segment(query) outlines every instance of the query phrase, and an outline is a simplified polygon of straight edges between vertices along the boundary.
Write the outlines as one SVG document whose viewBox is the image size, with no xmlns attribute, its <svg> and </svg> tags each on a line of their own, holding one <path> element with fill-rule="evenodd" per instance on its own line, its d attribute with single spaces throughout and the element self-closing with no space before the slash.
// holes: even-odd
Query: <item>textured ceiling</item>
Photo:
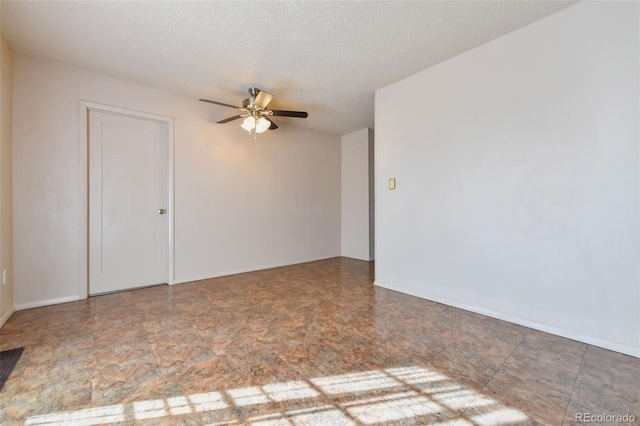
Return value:
<svg viewBox="0 0 640 426">
<path fill-rule="evenodd" d="M 525 1 L 490 1 L 442 2 L 429 1 L 339 2 L 332 1 L 256 2 L 241 1 L 179 2 L 136 1 L 114 2 L 39 2 L 2 0 L 2 32 L 14 51 L 182 94 L 196 99 L 202 97 L 239 105 L 249 86 L 254 85 L 275 94 L 271 108 L 307 110 L 309 119 L 279 119 L 278 123 L 290 123 L 340 135 L 373 125 L 374 90 L 387 85 L 569 6 L 571 2 Z M 213 105 L 208 105 L 221 119 L 233 114 L 233 110 Z"/>
</svg>

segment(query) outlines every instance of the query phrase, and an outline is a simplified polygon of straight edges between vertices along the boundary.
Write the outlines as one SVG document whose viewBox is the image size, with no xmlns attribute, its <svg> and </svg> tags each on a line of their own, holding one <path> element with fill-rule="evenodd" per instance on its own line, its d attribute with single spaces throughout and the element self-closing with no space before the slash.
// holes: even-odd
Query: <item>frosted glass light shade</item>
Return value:
<svg viewBox="0 0 640 426">
<path fill-rule="evenodd" d="M 256 121 L 254 117 L 253 116 L 250 116 L 246 117 L 241 125 L 242 128 L 249 132 L 251 132 L 256 126 Z"/>
<path fill-rule="evenodd" d="M 269 128 L 271 124 L 270 121 L 263 117 L 260 117 L 257 121 L 256 126 L 255 124 L 256 131 L 257 133 L 261 133 L 265 132 Z"/>
</svg>

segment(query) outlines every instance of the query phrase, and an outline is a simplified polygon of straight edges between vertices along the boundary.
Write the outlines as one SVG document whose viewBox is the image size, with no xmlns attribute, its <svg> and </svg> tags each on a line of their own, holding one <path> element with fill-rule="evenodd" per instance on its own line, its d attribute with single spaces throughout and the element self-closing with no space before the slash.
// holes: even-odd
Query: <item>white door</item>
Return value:
<svg viewBox="0 0 640 426">
<path fill-rule="evenodd" d="M 167 283 L 168 245 L 168 221 L 166 212 L 168 196 L 168 127 L 166 123 L 130 116 L 90 110 L 89 115 L 89 294 L 96 294 L 163 283 Z"/>
</svg>

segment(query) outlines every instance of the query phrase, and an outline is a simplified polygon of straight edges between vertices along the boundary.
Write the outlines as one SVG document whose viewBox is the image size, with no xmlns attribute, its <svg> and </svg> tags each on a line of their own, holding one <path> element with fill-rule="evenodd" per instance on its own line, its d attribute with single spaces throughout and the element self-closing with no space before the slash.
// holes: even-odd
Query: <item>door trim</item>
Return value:
<svg viewBox="0 0 640 426">
<path fill-rule="evenodd" d="M 153 114 L 81 100 L 80 105 L 80 171 L 79 188 L 80 192 L 79 231 L 80 266 L 79 277 L 79 299 L 87 299 L 89 291 L 89 228 L 89 190 L 88 171 L 89 151 L 88 147 L 89 141 L 89 110 L 128 116 L 133 118 L 157 121 L 166 124 L 168 128 L 167 201 L 167 265 L 166 276 L 168 285 L 173 285 L 175 281 L 174 218 L 174 119 L 171 117 Z"/>
</svg>

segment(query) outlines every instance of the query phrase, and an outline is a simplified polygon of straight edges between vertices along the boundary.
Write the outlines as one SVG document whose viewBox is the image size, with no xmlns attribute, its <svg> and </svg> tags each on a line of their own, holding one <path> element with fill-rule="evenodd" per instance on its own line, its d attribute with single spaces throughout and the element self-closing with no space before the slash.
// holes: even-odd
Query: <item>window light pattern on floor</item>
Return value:
<svg viewBox="0 0 640 426">
<path fill-rule="evenodd" d="M 370 425 L 415 418 L 439 426 L 456 425 L 494 426 L 523 424 L 530 419 L 521 411 L 504 406 L 500 402 L 479 394 L 434 371 L 422 367 L 410 366 L 314 378 L 309 381 L 294 381 L 151 400 L 35 416 L 28 418 L 24 424 L 34 426 L 72 424 L 80 426 L 163 418 L 206 413 L 211 414 L 216 421 L 212 424 L 229 426 L 243 423 L 264 426 L 329 424 L 334 425 Z M 244 408 L 262 406 L 261 414 L 243 416 Z M 290 409 L 283 403 L 296 401 L 306 406 Z"/>
</svg>

